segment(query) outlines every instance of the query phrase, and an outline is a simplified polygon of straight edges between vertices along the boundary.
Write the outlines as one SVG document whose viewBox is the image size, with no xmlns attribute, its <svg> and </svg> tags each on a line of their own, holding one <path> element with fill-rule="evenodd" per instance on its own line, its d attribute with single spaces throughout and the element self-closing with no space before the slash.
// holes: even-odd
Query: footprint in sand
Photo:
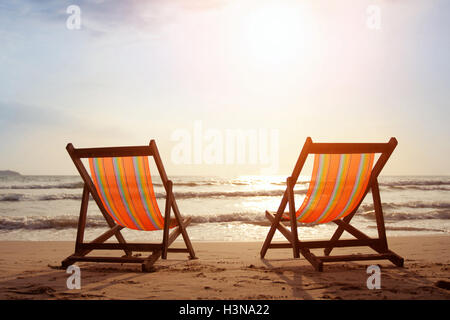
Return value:
<svg viewBox="0 0 450 320">
<path fill-rule="evenodd" d="M 435 285 L 436 287 L 441 288 L 446 290 L 450 290 L 450 282 L 445 280 L 440 280 L 435 283 Z"/>
<path fill-rule="evenodd" d="M 29 288 L 31 289 L 23 290 L 22 290 L 18 288 L 12 288 L 9 290 L 7 291 L 19 294 L 34 295 L 38 294 L 42 294 L 53 295 L 53 294 L 56 290 L 51 287 L 47 286 L 38 286 L 40 287 L 30 288 L 34 285 L 30 285 L 24 288 Z"/>
</svg>

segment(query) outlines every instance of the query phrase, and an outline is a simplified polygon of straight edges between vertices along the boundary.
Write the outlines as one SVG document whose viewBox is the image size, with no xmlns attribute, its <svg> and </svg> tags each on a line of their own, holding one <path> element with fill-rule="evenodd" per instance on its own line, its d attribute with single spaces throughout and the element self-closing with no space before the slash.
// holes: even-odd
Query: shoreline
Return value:
<svg viewBox="0 0 450 320">
<path fill-rule="evenodd" d="M 259 251 L 262 245 L 260 241 L 239 242 L 231 241 L 192 241 L 198 259 L 190 261 L 184 253 L 169 253 L 167 260 L 157 260 L 154 273 L 141 273 L 139 264 L 79 263 L 81 271 L 81 289 L 69 290 L 65 284 L 69 274 L 59 268 L 61 260 L 73 252 L 74 243 L 69 241 L 0 241 L 0 299 L 245 299 L 450 299 L 450 290 L 443 288 L 450 280 L 450 236 L 429 235 L 409 237 L 401 236 L 387 238 L 390 249 L 405 258 L 405 268 L 397 268 L 387 260 L 324 264 L 324 272 L 316 272 L 304 258 L 293 259 L 291 249 L 269 249 L 266 259 L 259 259 Z M 372 264 L 379 264 L 381 268 L 381 289 L 369 290 L 366 285 L 367 277 L 366 268 Z M 331 254 L 367 253 L 372 251 L 366 248 L 338 248 Z M 183 243 L 175 242 L 173 247 L 181 247 Z M 107 255 L 121 254 L 108 252 Z"/>
<path fill-rule="evenodd" d="M 24 243 L 47 243 L 66 244 L 74 246 L 74 241 L 70 240 L 63 240 L 59 241 L 53 240 L 6 240 L 2 239 L 0 242 L 0 253 L 1 251 L 1 247 L 3 243 L 19 244 Z M 450 239 L 450 235 L 440 230 L 440 232 L 418 235 L 398 235 L 392 234 L 388 235 L 388 243 L 390 239 L 409 238 L 436 238 L 449 237 Z M 260 244 L 262 247 L 263 240 L 250 240 L 246 241 L 238 240 L 205 240 L 197 239 L 192 243 L 198 243 L 225 244 L 229 243 L 246 244 Z M 302 240 L 329 240 L 324 238 L 313 238 L 309 237 Z M 174 242 L 174 244 L 179 243 L 184 243 L 182 239 L 178 238 Z M 344 233 L 341 239 L 352 239 L 352 237 L 346 237 Z M 286 222 L 282 222 L 285 226 L 289 227 L 290 225 Z M 284 239 L 280 241 L 278 240 L 272 240 L 275 242 L 281 242 L 286 241 Z M 195 223 L 191 223 L 190 226 L 195 225 Z M 89 242 L 89 238 L 85 241 Z M 107 242 L 115 242 L 110 240 Z M 128 241 L 131 243 L 134 241 Z M 268 226 L 270 227 L 270 223 Z M 449 259 L 450 262 L 450 256 Z"/>
</svg>

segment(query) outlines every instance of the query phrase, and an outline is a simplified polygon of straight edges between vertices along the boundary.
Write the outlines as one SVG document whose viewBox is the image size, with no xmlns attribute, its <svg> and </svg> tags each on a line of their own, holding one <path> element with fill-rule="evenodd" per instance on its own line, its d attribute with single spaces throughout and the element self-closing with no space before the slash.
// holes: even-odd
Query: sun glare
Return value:
<svg viewBox="0 0 450 320">
<path fill-rule="evenodd" d="M 274 66 L 279 67 L 288 66 L 290 62 L 301 58 L 306 52 L 308 48 L 308 42 L 311 41 L 311 24 L 307 17 L 304 9 L 298 6 L 294 7 L 285 5 L 281 3 L 270 3 L 248 13 L 244 20 L 244 25 L 242 29 L 243 34 L 244 47 L 248 56 L 254 63 L 261 64 L 266 67 Z"/>
</svg>

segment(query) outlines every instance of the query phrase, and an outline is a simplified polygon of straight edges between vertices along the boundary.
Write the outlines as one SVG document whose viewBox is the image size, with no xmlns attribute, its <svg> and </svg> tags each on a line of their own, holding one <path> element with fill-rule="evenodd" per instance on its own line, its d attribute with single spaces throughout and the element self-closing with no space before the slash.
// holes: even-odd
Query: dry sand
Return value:
<svg viewBox="0 0 450 320">
<path fill-rule="evenodd" d="M 155 265 L 155 273 L 140 273 L 140 265 L 95 263 L 77 263 L 81 268 L 81 290 L 70 290 L 66 288 L 67 273 L 59 268 L 60 261 L 73 252 L 73 242 L 0 242 L 0 299 L 450 299 L 448 284 L 450 277 L 450 236 L 427 236 L 423 237 L 390 237 L 389 244 L 391 249 L 405 258 L 405 268 L 398 268 L 387 261 L 380 261 L 381 271 L 381 290 L 368 290 L 366 284 L 367 277 L 366 268 L 373 262 L 343 263 L 325 264 L 324 272 L 316 272 L 304 258 L 293 260 L 291 249 L 270 249 L 265 259 L 258 258 L 261 243 L 211 242 L 193 242 L 199 260 L 188 260 L 185 253 L 169 253 L 168 260 L 159 260 Z M 356 253 L 347 248 L 337 250 L 332 253 Z M 361 253 L 370 252 L 361 248 Z M 181 246 L 181 242 L 174 245 Z"/>
</svg>

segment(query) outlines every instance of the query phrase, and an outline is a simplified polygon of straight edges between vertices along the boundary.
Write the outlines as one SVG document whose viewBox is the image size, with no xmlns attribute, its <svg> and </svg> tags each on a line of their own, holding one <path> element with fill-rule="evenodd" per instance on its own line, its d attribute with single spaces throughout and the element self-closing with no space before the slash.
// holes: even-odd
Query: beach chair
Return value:
<svg viewBox="0 0 450 320">
<path fill-rule="evenodd" d="M 191 222 L 190 218 L 184 220 L 181 216 L 172 189 L 172 182 L 168 179 L 155 142 L 151 140 L 149 146 L 116 147 L 100 148 L 84 148 L 76 149 L 70 142 L 66 148 L 78 171 L 84 183 L 75 247 L 75 253 L 71 255 L 61 262 L 63 269 L 77 261 L 124 263 L 141 263 L 143 271 L 150 271 L 153 265 L 160 257 L 166 260 L 168 252 L 188 252 L 191 259 L 195 258 L 195 253 L 186 230 L 187 225 Z M 89 199 L 91 195 L 109 226 L 109 230 L 90 242 L 84 242 L 84 235 Z M 157 230 L 163 230 L 162 243 L 127 243 L 121 233 L 123 228 L 148 231 Z M 150 172 L 148 157 L 153 157 L 164 187 L 166 195 L 164 217 L 161 214 L 156 199 Z M 123 257 L 104 256 L 87 256 L 93 250 L 122 250 L 126 253 Z M 187 248 L 168 248 L 181 233 Z M 133 255 L 133 251 L 140 252 L 152 252 L 149 256 L 139 257 Z M 91 175 L 86 169 L 81 159 L 88 159 Z M 118 243 L 104 242 L 113 236 L 117 239 Z M 175 219 L 171 219 L 172 209 Z M 169 233 L 169 228 L 175 228 Z"/>
<path fill-rule="evenodd" d="M 308 137 L 304 145 L 291 176 L 287 178 L 287 186 L 280 205 L 275 215 L 266 210 L 266 216 L 271 223 L 271 226 L 260 253 L 262 259 L 270 248 L 292 248 L 294 258 L 299 258 L 301 253 L 312 265 L 318 271 L 323 271 L 323 264 L 327 262 L 374 260 L 388 259 L 398 267 L 403 267 L 404 259 L 390 250 L 388 248 L 378 182 L 377 178 L 396 146 L 398 141 L 392 137 L 388 143 L 315 143 Z M 350 224 L 352 219 L 370 189 L 371 190 L 378 233 L 378 239 L 371 238 Z M 318 224 L 332 222 L 338 226 L 330 241 L 299 241 L 296 223 L 309 224 Z M 304 164 L 309 154 L 315 154 L 311 180 L 305 199 L 296 212 L 294 197 L 294 187 Z M 336 247 L 352 247 L 367 246 L 374 250 L 376 254 L 335 255 L 330 257 L 331 250 Z M 288 241 L 287 243 L 271 243 L 276 230 L 280 231 Z M 309 250 L 317 248 L 324 248 L 324 256 L 317 256 Z M 357 239 L 351 239 L 339 240 L 345 230 Z M 281 220 L 290 220 L 290 230 L 282 224 Z M 375 164 L 375 154 L 380 154 Z M 287 204 L 289 213 L 284 212 Z"/>
</svg>

